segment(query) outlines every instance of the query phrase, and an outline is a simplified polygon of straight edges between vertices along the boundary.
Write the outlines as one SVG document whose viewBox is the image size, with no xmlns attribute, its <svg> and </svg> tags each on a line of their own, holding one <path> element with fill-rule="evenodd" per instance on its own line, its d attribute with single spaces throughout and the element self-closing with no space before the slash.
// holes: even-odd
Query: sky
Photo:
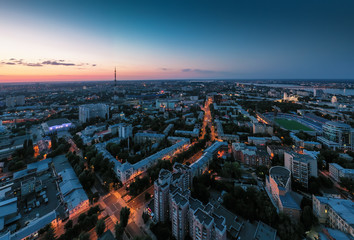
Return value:
<svg viewBox="0 0 354 240">
<path fill-rule="evenodd" d="M 289 0 L 285 1 L 243 0 L 187 0 L 144 1 L 126 0 L 107 1 L 53 0 L 0 0 L 0 82 L 112 80 L 115 66 L 118 80 L 172 79 L 354 79 L 354 1 L 350 0 Z"/>
</svg>

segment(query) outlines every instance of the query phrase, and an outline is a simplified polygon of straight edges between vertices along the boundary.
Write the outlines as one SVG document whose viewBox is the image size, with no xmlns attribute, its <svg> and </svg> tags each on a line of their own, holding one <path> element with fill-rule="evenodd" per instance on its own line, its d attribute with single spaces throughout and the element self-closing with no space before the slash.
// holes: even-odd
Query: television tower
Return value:
<svg viewBox="0 0 354 240">
<path fill-rule="evenodd" d="M 114 75 L 114 86 L 116 86 L 116 68 L 115 66 Z"/>
</svg>

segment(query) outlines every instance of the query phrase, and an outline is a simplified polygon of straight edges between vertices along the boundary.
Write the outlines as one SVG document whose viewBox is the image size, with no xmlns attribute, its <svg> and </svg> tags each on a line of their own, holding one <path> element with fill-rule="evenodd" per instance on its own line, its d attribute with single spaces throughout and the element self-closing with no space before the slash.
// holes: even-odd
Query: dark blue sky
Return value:
<svg viewBox="0 0 354 240">
<path fill-rule="evenodd" d="M 354 78 L 354 1 L 347 0 L 335 1 L 320 0 L 274 1 L 254 1 L 250 0 L 240 1 L 125 1 L 54 1 L 36 0 L 24 1 L 9 1 L 0 3 L 0 26 L 8 37 L 17 36 L 23 31 L 31 37 L 30 45 L 24 37 L 22 52 L 15 51 L 21 43 L 19 39 L 11 46 L 6 46 L 6 49 L 13 48 L 14 57 L 9 50 L 5 57 L 40 59 L 55 59 L 59 57 L 71 60 L 84 61 L 97 65 L 96 70 L 100 73 L 100 77 L 111 74 L 112 67 L 117 66 L 123 79 L 186 78 L 335 78 Z M 37 51 L 31 52 L 29 48 L 34 45 Z M 49 53 L 53 48 L 53 58 Z"/>
</svg>

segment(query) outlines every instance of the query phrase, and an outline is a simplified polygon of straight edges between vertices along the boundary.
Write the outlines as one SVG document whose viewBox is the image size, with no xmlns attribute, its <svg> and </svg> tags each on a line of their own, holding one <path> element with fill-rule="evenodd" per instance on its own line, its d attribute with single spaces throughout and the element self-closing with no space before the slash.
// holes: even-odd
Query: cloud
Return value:
<svg viewBox="0 0 354 240">
<path fill-rule="evenodd" d="M 162 71 L 168 71 L 170 69 L 166 68 L 161 68 Z"/>
<path fill-rule="evenodd" d="M 11 58 L 7 60 L 2 60 L 0 61 L 0 65 L 20 65 L 32 67 L 41 67 L 45 65 L 58 66 L 82 66 L 95 67 L 96 65 L 97 64 L 83 63 L 74 63 L 66 61 L 62 59 L 58 60 L 43 60 L 36 62 L 26 62 L 22 59 L 19 59 Z"/>
<path fill-rule="evenodd" d="M 197 69 L 186 68 L 181 70 L 183 72 L 193 72 L 201 74 L 212 74 L 216 72 L 211 70 Z"/>
<path fill-rule="evenodd" d="M 26 66 L 37 67 L 39 67 L 44 66 L 42 64 L 38 63 L 27 63 Z"/>
<path fill-rule="evenodd" d="M 42 64 L 45 65 L 56 65 L 71 66 L 76 66 L 76 64 L 72 63 L 68 63 L 56 61 L 52 61 L 48 60 L 47 61 L 43 61 Z"/>
</svg>

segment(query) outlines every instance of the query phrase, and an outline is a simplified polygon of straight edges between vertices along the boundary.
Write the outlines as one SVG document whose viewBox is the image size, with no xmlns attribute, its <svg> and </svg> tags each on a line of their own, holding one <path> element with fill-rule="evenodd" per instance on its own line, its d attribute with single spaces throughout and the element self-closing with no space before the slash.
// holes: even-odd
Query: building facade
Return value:
<svg viewBox="0 0 354 240">
<path fill-rule="evenodd" d="M 311 176 L 316 177 L 318 176 L 317 171 L 317 160 L 308 155 L 296 153 L 296 152 L 287 151 L 285 152 L 284 153 L 284 164 L 286 168 L 290 170 L 293 176 L 294 180 L 300 183 L 300 184 L 306 188 L 308 188 L 308 183 L 309 179 Z"/>
<path fill-rule="evenodd" d="M 347 233 L 353 237 L 354 237 L 354 203 L 350 200 L 322 197 L 313 195 L 312 198 L 313 208 L 313 212 L 318 218 L 320 223 L 324 224 L 332 228 L 337 229 L 343 232 Z"/>
<path fill-rule="evenodd" d="M 79 106 L 79 118 L 80 122 L 84 123 L 90 120 L 98 117 L 106 119 L 110 118 L 109 117 L 109 106 L 105 104 L 99 103 L 101 104 L 88 104 Z"/>
<path fill-rule="evenodd" d="M 353 141 L 353 130 L 350 125 L 344 123 L 331 121 L 328 121 L 322 126 L 323 130 L 323 136 L 318 138 L 318 140 L 328 147 L 334 149 L 338 148 L 345 149 L 353 149 L 354 146 Z"/>
<path fill-rule="evenodd" d="M 266 190 L 273 203 L 280 213 L 282 212 L 296 219 L 300 219 L 301 209 L 298 203 L 294 198 L 294 193 L 291 192 L 291 174 L 290 170 L 284 167 L 280 166 L 274 166 L 269 171 L 269 176 L 266 176 Z"/>
<path fill-rule="evenodd" d="M 173 172 L 163 169 L 160 171 L 159 178 L 154 183 L 154 196 L 155 220 L 163 222 L 170 220 L 172 225 L 172 233 L 175 239 L 182 240 L 188 235 L 194 240 L 226 240 L 226 229 L 225 218 L 214 213 L 214 208 L 211 204 L 203 205 L 200 201 L 195 199 L 190 196 L 190 188 L 191 168 L 188 166 L 176 163 L 173 168 Z"/>
<path fill-rule="evenodd" d="M 11 107 L 20 106 L 25 104 L 25 97 L 22 95 L 18 96 L 16 96 L 6 97 L 6 107 Z"/>
<path fill-rule="evenodd" d="M 338 182 L 340 182 L 340 178 L 347 178 L 354 179 L 354 169 L 347 169 L 340 166 L 339 164 L 335 163 L 330 163 L 329 166 L 329 173 L 332 178 Z"/>
</svg>

